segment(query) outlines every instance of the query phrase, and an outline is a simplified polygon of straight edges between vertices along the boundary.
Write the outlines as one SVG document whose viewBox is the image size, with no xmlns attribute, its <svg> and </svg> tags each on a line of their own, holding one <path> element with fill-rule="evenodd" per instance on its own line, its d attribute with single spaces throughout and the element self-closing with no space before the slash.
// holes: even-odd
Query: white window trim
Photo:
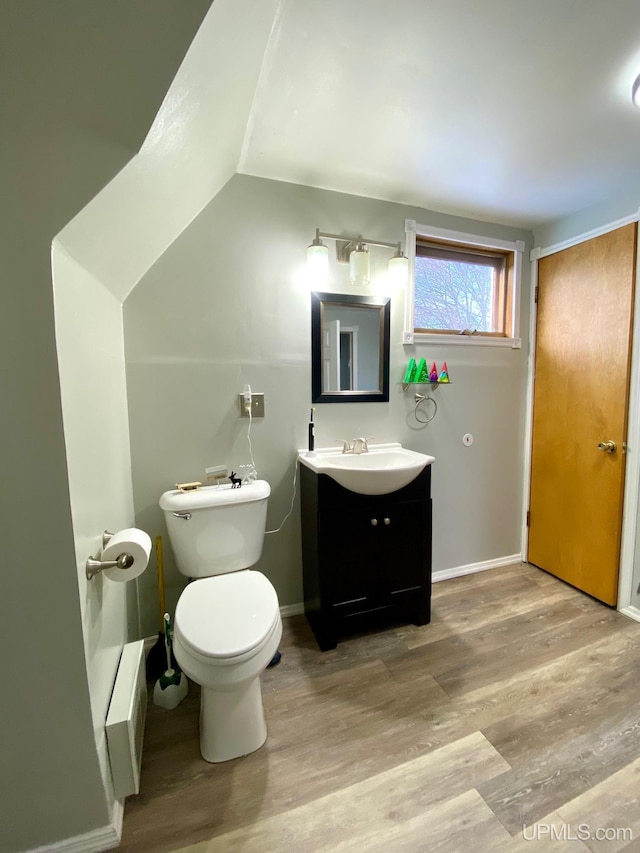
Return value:
<svg viewBox="0 0 640 853">
<path fill-rule="evenodd" d="M 484 237 L 431 226 L 416 224 L 416 220 L 405 220 L 405 251 L 409 261 L 409 276 L 405 304 L 405 327 L 403 335 L 403 345 L 410 345 L 421 343 L 435 343 L 446 345 L 508 347 L 514 349 L 521 349 L 520 326 L 520 303 L 522 260 L 525 245 L 523 241 L 509 241 Z M 441 239 L 461 244 L 467 244 L 484 248 L 506 250 L 514 253 L 513 310 L 511 326 L 514 332 L 514 337 L 491 337 L 448 334 L 418 333 L 414 332 L 414 303 L 416 240 L 418 235 L 425 238 Z"/>
</svg>

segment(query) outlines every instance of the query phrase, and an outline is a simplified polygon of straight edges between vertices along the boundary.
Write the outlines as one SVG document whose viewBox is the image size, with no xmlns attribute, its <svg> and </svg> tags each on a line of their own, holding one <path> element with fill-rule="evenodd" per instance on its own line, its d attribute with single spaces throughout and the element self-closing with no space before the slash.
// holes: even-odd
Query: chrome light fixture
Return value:
<svg viewBox="0 0 640 853">
<path fill-rule="evenodd" d="M 353 285 L 366 286 L 370 283 L 370 269 L 369 252 L 366 244 L 359 238 L 349 255 L 350 280 Z"/>
<path fill-rule="evenodd" d="M 640 75 L 638 75 L 634 81 L 632 85 L 631 94 L 632 102 L 636 107 L 640 108 Z"/>
<path fill-rule="evenodd" d="M 307 249 L 307 267 L 314 283 L 322 284 L 325 281 L 328 273 L 328 248 L 320 239 L 320 234 L 319 229 L 316 229 L 316 236 Z"/>
<path fill-rule="evenodd" d="M 397 286 L 403 286 L 408 281 L 409 263 L 408 258 L 404 255 L 398 243 L 398 248 L 390 260 L 388 265 L 389 277 L 392 283 Z"/>
<path fill-rule="evenodd" d="M 321 238 L 336 240 L 336 257 L 339 262 L 349 263 L 350 269 L 350 282 L 356 286 L 367 286 L 370 282 L 369 246 L 383 247 L 395 249 L 395 253 L 389 261 L 389 275 L 394 284 L 401 286 L 406 283 L 408 275 L 408 260 L 402 251 L 400 242 L 394 243 L 366 239 L 361 236 L 351 237 L 322 232 L 316 228 L 316 236 L 307 250 L 307 263 L 308 269 L 316 282 L 320 276 L 326 276 L 328 269 L 328 250 Z"/>
</svg>

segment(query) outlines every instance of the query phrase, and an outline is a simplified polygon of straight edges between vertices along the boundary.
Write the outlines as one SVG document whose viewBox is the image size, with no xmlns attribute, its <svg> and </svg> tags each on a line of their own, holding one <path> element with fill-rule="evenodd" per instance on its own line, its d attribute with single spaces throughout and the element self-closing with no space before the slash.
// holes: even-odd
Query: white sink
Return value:
<svg viewBox="0 0 640 853">
<path fill-rule="evenodd" d="M 404 448 L 398 443 L 370 445 L 368 452 L 359 454 L 345 453 L 339 448 L 322 448 L 312 453 L 302 450 L 297 453 L 300 462 L 319 474 L 327 474 L 344 487 L 354 492 L 369 495 L 387 494 L 408 485 L 425 467 L 435 461 L 434 457 Z"/>
</svg>

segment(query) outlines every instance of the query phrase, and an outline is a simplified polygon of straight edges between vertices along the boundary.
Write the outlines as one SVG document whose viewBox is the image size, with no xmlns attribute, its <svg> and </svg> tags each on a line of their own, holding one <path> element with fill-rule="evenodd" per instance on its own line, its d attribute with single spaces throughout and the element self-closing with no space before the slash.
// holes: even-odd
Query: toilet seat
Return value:
<svg viewBox="0 0 640 853">
<path fill-rule="evenodd" d="M 174 628 L 176 634 L 190 653 L 197 659 L 219 665 L 237 663 L 255 655 L 267 644 L 280 623 L 277 594 L 268 579 L 260 572 L 247 570 L 200 579 L 190 583 L 181 595 L 176 608 Z"/>
</svg>

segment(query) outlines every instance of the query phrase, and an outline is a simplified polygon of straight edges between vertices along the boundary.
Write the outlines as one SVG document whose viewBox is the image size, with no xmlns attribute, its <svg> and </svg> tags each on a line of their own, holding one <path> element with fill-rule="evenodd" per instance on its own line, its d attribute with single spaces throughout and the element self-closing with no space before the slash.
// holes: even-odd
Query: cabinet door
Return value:
<svg viewBox="0 0 640 853">
<path fill-rule="evenodd" d="M 324 574 L 323 583 L 329 605 L 335 609 L 336 615 L 357 612 L 371 607 L 377 592 L 379 553 L 377 514 L 365 507 L 336 512 L 320 512 L 319 520 L 320 563 Z M 377 524 L 372 524 L 374 518 Z"/>
<path fill-rule="evenodd" d="M 431 500 L 392 504 L 388 507 L 379 524 L 381 569 L 380 574 L 380 594 L 384 597 L 398 598 L 404 593 L 409 594 L 421 588 L 428 590 L 430 578 Z"/>
</svg>

